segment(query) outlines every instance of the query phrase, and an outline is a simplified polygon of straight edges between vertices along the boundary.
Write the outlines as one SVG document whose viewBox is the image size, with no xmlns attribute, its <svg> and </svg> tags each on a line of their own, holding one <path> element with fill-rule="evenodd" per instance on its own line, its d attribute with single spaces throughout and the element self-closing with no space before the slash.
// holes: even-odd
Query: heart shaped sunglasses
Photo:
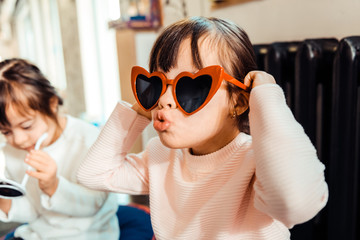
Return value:
<svg viewBox="0 0 360 240">
<path fill-rule="evenodd" d="M 189 115 L 194 114 L 205 106 L 211 99 L 220 87 L 223 80 L 227 81 L 235 85 L 244 90 L 248 91 L 250 89 L 242 83 L 240 81 L 225 73 L 223 68 L 217 65 L 205 67 L 194 74 L 187 72 L 182 72 L 175 77 L 175 79 L 167 79 L 165 75 L 161 72 L 156 72 L 150 73 L 142 67 L 134 66 L 131 73 L 131 83 L 133 92 L 138 103 L 143 110 L 149 111 L 156 107 L 160 98 L 165 92 L 168 85 L 173 85 L 173 94 L 177 106 L 184 114 Z"/>
</svg>

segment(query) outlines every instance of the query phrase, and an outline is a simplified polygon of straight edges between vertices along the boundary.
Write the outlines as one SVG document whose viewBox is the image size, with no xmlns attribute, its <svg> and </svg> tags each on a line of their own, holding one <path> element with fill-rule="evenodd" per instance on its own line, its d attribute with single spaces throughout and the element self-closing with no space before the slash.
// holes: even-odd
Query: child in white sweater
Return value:
<svg viewBox="0 0 360 240">
<path fill-rule="evenodd" d="M 250 239 L 268 239 L 281 240 L 290 238 L 289 228 L 313 218 L 325 205 L 328 197 L 328 189 L 324 177 L 324 166 L 317 158 L 316 151 L 300 125 L 296 121 L 286 103 L 283 92 L 272 76 L 264 72 L 257 71 L 252 46 L 245 32 L 233 23 L 215 18 L 194 17 L 177 22 L 166 28 L 156 41 L 150 56 L 150 73 L 139 67 L 133 67 L 131 81 L 137 102 L 132 106 L 124 102 L 118 104 L 82 164 L 78 175 L 80 182 L 91 188 L 133 194 L 149 194 L 151 219 L 156 239 Z M 159 136 L 150 140 L 143 152 L 136 154 L 128 153 L 134 142 L 151 120 Z"/>
<path fill-rule="evenodd" d="M 7 145 L 1 149 L 6 162 L 5 176 L 10 180 L 21 183 L 27 173 L 30 179 L 26 182 L 26 192 L 25 196 L 9 199 L 0 197 L 0 221 L 25 223 L 15 230 L 16 239 L 36 240 L 41 239 L 81 239 L 85 240 L 94 239 L 119 239 L 119 230 L 116 212 L 118 207 L 116 195 L 90 189 L 78 184 L 76 177 L 76 172 L 81 161 L 90 147 L 98 136 L 99 131 L 95 126 L 70 116 L 58 113 L 58 106 L 62 104 L 62 100 L 58 95 L 53 87 L 36 66 L 22 59 L 9 59 L 0 62 L 0 129 L 7 141 Z M 48 136 L 38 150 L 34 149 L 35 143 L 45 132 Z"/>
</svg>

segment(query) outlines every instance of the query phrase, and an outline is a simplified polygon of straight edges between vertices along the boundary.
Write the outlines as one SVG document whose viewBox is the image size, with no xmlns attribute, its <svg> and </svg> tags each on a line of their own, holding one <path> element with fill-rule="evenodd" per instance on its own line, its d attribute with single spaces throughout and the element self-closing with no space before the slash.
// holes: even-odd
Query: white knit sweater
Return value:
<svg viewBox="0 0 360 240">
<path fill-rule="evenodd" d="M 8 215 L 0 210 L 0 221 L 6 222 L 10 221 L 24 223 L 28 223 L 16 229 L 15 236 L 28 240 L 51 239 L 74 239 L 81 240 L 118 239 L 119 235 L 119 230 L 117 218 L 115 214 L 118 206 L 117 197 L 113 194 L 91 190 L 77 183 L 76 172 L 81 161 L 85 156 L 88 150 L 98 136 L 99 130 L 95 127 L 87 123 L 67 115 L 67 124 L 61 136 L 51 145 L 42 149 L 46 152 L 56 161 L 58 170 L 59 184 L 57 190 L 51 198 L 40 190 L 37 179 L 30 177 L 26 187 L 27 192 L 25 197 L 17 198 L 12 201 L 12 205 Z M 12 147 L 8 145 L 3 149 L 6 160 L 6 177 L 20 183 L 24 176 L 25 172 L 28 167 L 24 162 L 27 152 Z"/>
</svg>

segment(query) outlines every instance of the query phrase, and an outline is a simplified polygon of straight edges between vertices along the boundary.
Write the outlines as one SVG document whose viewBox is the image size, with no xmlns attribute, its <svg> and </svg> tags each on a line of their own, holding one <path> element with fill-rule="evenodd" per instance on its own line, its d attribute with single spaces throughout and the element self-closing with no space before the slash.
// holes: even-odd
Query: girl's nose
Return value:
<svg viewBox="0 0 360 240">
<path fill-rule="evenodd" d="M 176 108 L 176 103 L 173 94 L 172 95 L 172 90 L 173 86 L 169 85 L 168 86 L 165 92 L 160 98 L 158 103 L 158 107 L 161 109 L 166 108 Z"/>
</svg>

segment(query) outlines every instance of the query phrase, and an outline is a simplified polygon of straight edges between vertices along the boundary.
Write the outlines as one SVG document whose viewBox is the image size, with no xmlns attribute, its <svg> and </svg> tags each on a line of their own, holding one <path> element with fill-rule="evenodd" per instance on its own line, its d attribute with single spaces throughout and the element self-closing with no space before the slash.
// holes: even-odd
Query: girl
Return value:
<svg viewBox="0 0 360 240">
<path fill-rule="evenodd" d="M 278 240 L 290 238 L 289 228 L 313 218 L 325 205 L 328 197 L 328 189 L 324 177 L 324 166 L 318 159 L 314 148 L 302 128 L 295 120 L 285 101 L 283 91 L 269 74 L 257 71 L 252 46 L 245 32 L 233 23 L 215 18 L 194 17 L 173 24 L 165 29 L 154 44 L 150 58 L 150 73 L 138 66 L 132 69 L 132 84 L 137 103 L 131 107 L 127 103 L 119 102 L 81 166 L 78 175 L 80 182 L 91 188 L 134 194 L 149 194 L 151 218 L 156 239 L 271 239 Z M 150 140 L 145 150 L 138 154 L 127 154 L 137 137 L 149 123 L 151 118 L 158 136 Z M 247 134 L 249 110 L 251 136 Z"/>
<path fill-rule="evenodd" d="M 16 239 L 118 239 L 119 233 L 116 215 L 117 205 L 116 196 L 102 192 L 90 190 L 77 183 L 75 174 L 81 160 L 98 135 L 98 131 L 96 127 L 68 115 L 64 116 L 58 113 L 58 108 L 63 102 L 49 82 L 35 65 L 21 59 L 10 59 L 0 62 L 0 130 L 7 140 L 7 145 L 2 149 L 6 160 L 6 174 L 8 178 L 20 183 L 26 172 L 30 177 L 26 187 L 26 196 L 12 199 L 0 199 L 0 220 L 4 222 L 15 222 L 28 223 L 17 228 L 15 232 Z M 35 151 L 34 146 L 38 138 L 45 132 L 49 135 L 42 145 L 42 149 Z M 29 166 L 35 170 L 27 170 Z"/>
</svg>

